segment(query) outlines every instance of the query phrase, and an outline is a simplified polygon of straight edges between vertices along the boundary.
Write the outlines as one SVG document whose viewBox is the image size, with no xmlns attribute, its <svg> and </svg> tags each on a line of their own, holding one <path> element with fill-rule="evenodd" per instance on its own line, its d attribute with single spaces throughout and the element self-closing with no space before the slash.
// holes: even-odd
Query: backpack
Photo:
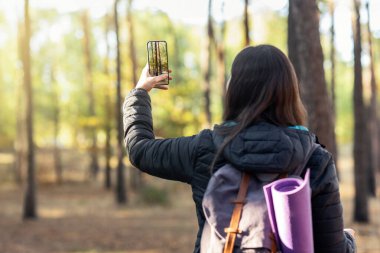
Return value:
<svg viewBox="0 0 380 253">
<path fill-rule="evenodd" d="M 206 220 L 203 229 L 201 239 L 201 253 L 264 253 L 269 253 L 280 252 L 274 235 L 272 229 L 263 187 L 276 180 L 288 176 L 284 174 L 262 174 L 250 175 L 237 169 L 232 164 L 225 164 L 212 175 L 203 198 L 202 204 L 203 210 Z M 305 167 L 309 159 L 313 152 L 319 145 L 313 142 L 312 150 L 305 157 L 303 163 L 290 173 L 292 177 L 298 177 L 305 171 Z"/>
</svg>

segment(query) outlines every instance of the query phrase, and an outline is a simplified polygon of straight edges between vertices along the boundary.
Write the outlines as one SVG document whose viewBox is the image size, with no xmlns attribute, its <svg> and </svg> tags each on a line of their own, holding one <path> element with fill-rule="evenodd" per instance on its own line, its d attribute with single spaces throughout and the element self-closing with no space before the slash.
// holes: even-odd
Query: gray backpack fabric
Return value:
<svg viewBox="0 0 380 253">
<path fill-rule="evenodd" d="M 206 220 L 202 233 L 201 244 L 201 253 L 219 253 L 223 252 L 226 235 L 224 229 L 229 227 L 232 214 L 235 204 L 232 202 L 236 199 L 239 189 L 241 180 L 243 173 L 228 163 L 214 173 L 209 182 L 202 203 L 204 213 Z M 271 228 L 264 194 L 263 190 L 263 186 L 273 181 L 279 177 L 279 174 L 259 174 L 252 175 L 249 184 L 246 199 L 246 203 L 244 204 L 238 228 L 244 232 L 237 234 L 234 249 L 235 253 L 269 253 L 272 245 L 271 234 Z M 318 145 L 314 144 L 312 148 L 303 161 L 291 174 L 293 178 L 301 175 L 308 160 L 315 149 Z"/>
</svg>

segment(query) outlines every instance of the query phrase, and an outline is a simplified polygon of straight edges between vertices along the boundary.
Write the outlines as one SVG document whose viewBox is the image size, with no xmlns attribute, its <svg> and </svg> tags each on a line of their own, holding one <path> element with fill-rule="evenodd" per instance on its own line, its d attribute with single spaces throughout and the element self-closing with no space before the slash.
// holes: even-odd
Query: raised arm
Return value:
<svg viewBox="0 0 380 253">
<path fill-rule="evenodd" d="M 136 89 L 132 90 L 125 99 L 123 107 L 124 138 L 129 158 L 132 164 L 141 170 L 147 173 L 158 177 L 190 183 L 193 172 L 193 164 L 198 140 L 197 136 L 186 137 L 167 139 L 155 139 L 153 131 L 153 125 L 151 111 L 151 101 L 148 92 L 160 79 L 160 77 L 147 77 L 147 73 L 145 68 Z M 160 89 L 168 89 L 161 86 Z"/>
</svg>

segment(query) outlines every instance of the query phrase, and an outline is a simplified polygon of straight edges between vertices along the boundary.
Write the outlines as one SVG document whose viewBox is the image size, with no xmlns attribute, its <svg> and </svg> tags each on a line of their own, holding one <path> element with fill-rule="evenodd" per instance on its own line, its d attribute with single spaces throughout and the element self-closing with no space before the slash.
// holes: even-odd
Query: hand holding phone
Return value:
<svg viewBox="0 0 380 253">
<path fill-rule="evenodd" d="M 137 84 L 136 83 L 136 88 L 139 88 L 144 89 L 149 92 L 152 88 L 156 88 L 166 90 L 169 88 L 167 84 L 162 84 L 162 81 L 166 79 L 170 79 L 171 81 L 172 77 L 170 75 L 168 78 L 168 74 L 164 74 L 157 76 L 151 76 L 149 73 L 149 67 L 147 63 L 146 65 L 142 71 L 140 78 Z M 171 73 L 171 70 L 168 70 L 168 73 Z"/>
<path fill-rule="evenodd" d="M 147 43 L 148 61 L 148 71 L 150 76 L 159 76 L 163 74 L 164 74 L 168 75 L 166 79 L 160 81 L 159 84 L 163 84 L 168 85 L 169 83 L 169 79 L 168 56 L 167 45 L 166 41 L 148 41 Z"/>
</svg>

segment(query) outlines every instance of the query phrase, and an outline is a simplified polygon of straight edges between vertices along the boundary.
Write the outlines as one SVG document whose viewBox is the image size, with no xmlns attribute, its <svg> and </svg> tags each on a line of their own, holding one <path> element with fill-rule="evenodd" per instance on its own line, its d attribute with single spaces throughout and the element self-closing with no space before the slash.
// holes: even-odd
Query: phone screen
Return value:
<svg viewBox="0 0 380 253">
<path fill-rule="evenodd" d="M 168 74 L 168 58 L 167 45 L 166 41 L 147 41 L 148 60 L 149 74 L 152 76 L 157 76 L 163 74 Z M 169 79 L 167 78 L 160 82 L 160 84 L 169 84 Z"/>
</svg>

